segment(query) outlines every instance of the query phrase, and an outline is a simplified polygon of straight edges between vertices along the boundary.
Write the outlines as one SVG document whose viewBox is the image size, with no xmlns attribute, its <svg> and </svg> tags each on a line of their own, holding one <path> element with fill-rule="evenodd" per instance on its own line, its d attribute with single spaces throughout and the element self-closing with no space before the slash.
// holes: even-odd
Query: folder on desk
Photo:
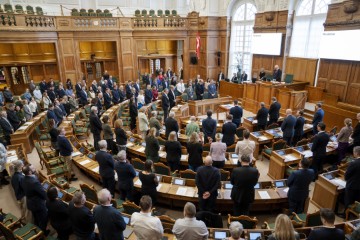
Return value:
<svg viewBox="0 0 360 240">
<path fill-rule="evenodd" d="M 259 194 L 261 199 L 270 199 L 271 198 L 267 191 L 258 191 Z"/>
<path fill-rule="evenodd" d="M 91 161 L 87 159 L 85 160 L 84 160 L 78 163 L 81 165 L 84 165 L 91 162 Z"/>
<path fill-rule="evenodd" d="M 185 187 L 179 187 L 176 193 L 176 195 L 186 195 L 187 188 Z"/>
</svg>

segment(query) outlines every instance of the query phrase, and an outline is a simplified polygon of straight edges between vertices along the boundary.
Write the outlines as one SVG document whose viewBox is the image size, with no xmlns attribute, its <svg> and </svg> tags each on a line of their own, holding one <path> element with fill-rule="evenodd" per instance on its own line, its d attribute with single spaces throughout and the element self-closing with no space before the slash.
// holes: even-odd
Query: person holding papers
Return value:
<svg viewBox="0 0 360 240">
<path fill-rule="evenodd" d="M 242 166 L 235 168 L 232 172 L 230 180 L 233 187 L 231 193 L 231 198 L 234 203 L 234 216 L 247 215 L 249 214 L 250 204 L 254 201 L 255 197 L 255 191 L 254 187 L 257 183 L 260 174 L 256 168 L 250 167 L 250 157 L 247 155 L 242 155 L 241 160 Z"/>
<path fill-rule="evenodd" d="M 304 209 L 305 202 L 308 197 L 309 193 L 309 186 L 315 176 L 314 170 L 309 168 L 310 162 L 307 158 L 303 158 L 299 164 L 299 170 L 292 172 L 288 179 L 287 183 L 289 188 L 288 192 L 289 208 L 290 212 L 303 213 Z"/>
<path fill-rule="evenodd" d="M 57 145 L 60 156 L 63 156 L 65 164 L 65 167 L 67 171 L 67 177 L 69 181 L 74 181 L 78 180 L 75 176 L 72 166 L 72 156 L 73 149 L 71 144 L 69 140 L 65 137 L 65 134 L 66 132 L 64 127 L 60 129 L 60 132 L 57 138 Z"/>
</svg>

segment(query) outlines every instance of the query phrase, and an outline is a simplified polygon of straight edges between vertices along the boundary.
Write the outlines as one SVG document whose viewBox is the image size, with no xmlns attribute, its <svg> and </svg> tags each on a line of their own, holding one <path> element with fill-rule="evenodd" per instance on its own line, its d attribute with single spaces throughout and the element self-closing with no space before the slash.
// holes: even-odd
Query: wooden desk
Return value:
<svg viewBox="0 0 360 240">
<path fill-rule="evenodd" d="M 189 107 L 188 103 L 184 103 L 186 104 L 179 104 L 171 109 L 175 114 L 175 119 L 179 122 L 181 117 L 185 117 L 189 116 Z"/>
<path fill-rule="evenodd" d="M 338 170 L 318 175 L 318 179 L 315 183 L 315 185 L 313 195 L 311 201 L 316 207 L 321 208 L 329 208 L 333 210 L 335 210 L 335 208 L 337 200 L 339 194 L 344 191 L 346 182 L 343 180 L 345 179 L 339 178 Z M 329 180 L 326 176 L 331 176 L 335 178 L 330 180 Z"/>
<path fill-rule="evenodd" d="M 275 180 L 280 179 L 284 179 L 287 166 L 295 164 L 297 164 L 301 161 L 302 157 L 300 153 L 294 149 L 290 148 L 286 149 L 276 151 L 272 151 L 270 159 L 268 174 L 268 176 L 269 176 Z M 284 155 L 282 154 L 280 153 L 284 153 Z"/>
<path fill-rule="evenodd" d="M 222 96 L 230 96 L 235 99 L 242 98 L 243 98 L 244 88 L 244 84 L 240 84 L 224 81 L 220 81 L 220 87 L 219 94 Z"/>
<path fill-rule="evenodd" d="M 273 135 L 270 134 L 264 131 L 260 131 L 256 132 L 251 132 L 250 135 L 250 139 L 254 141 L 256 145 L 255 146 L 254 154 L 254 158 L 258 159 L 259 154 L 262 149 L 263 146 L 272 142 L 274 138 Z"/>
<path fill-rule="evenodd" d="M 232 102 L 232 98 L 230 97 L 218 97 L 220 98 L 208 99 L 194 101 L 190 101 L 188 102 L 189 108 L 189 114 L 194 116 L 205 115 L 206 115 L 207 111 L 212 109 L 214 114 L 219 105 L 231 103 Z"/>
<path fill-rule="evenodd" d="M 220 104 L 216 110 L 217 117 L 218 121 L 220 119 L 219 117 L 219 113 L 223 113 L 224 112 L 229 113 L 230 109 L 235 106 L 234 105 L 234 104 L 222 104 L 221 106 Z M 224 119 L 225 121 L 226 119 L 226 114 Z"/>
</svg>

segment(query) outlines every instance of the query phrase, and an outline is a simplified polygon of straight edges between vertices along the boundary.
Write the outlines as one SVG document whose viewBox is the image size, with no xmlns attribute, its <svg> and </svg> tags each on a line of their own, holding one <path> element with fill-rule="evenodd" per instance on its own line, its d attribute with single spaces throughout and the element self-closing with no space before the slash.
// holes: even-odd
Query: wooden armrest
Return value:
<svg viewBox="0 0 360 240">
<path fill-rule="evenodd" d="M 295 212 L 291 213 L 293 214 L 293 218 L 296 218 L 297 221 L 301 223 L 305 223 L 302 219 L 301 220 Z"/>
<path fill-rule="evenodd" d="M 37 232 L 37 228 L 35 225 L 34 227 L 29 230 L 29 231 L 19 237 L 23 238 L 27 235 L 34 231 L 36 233 L 43 233 L 40 231 L 41 232 Z M 34 239 L 36 238 L 31 237 Z"/>
</svg>

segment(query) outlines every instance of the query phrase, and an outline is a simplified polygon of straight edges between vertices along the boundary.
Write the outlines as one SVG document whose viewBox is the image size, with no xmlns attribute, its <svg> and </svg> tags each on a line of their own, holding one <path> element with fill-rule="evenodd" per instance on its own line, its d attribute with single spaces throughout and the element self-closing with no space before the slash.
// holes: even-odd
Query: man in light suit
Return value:
<svg viewBox="0 0 360 240">
<path fill-rule="evenodd" d="M 170 101 L 168 95 L 169 90 L 166 87 L 162 93 L 162 108 L 164 112 L 164 122 L 165 120 L 168 116 L 168 114 L 170 106 Z"/>
<path fill-rule="evenodd" d="M 324 114 L 324 110 L 322 109 L 322 105 L 321 103 L 317 103 L 315 107 L 315 112 L 312 123 L 313 125 L 313 134 L 317 134 L 318 133 L 318 129 L 317 126 L 319 122 L 323 122 Z"/>
<path fill-rule="evenodd" d="M 292 139 L 294 135 L 294 129 L 296 122 L 296 118 L 292 115 L 292 111 L 291 109 L 287 109 L 286 111 L 286 115 L 287 115 L 283 122 L 281 126 L 281 129 L 283 133 L 283 141 L 284 139 L 289 147 L 291 144 Z"/>
<path fill-rule="evenodd" d="M 319 122 L 317 128 L 318 134 L 314 136 L 313 142 L 313 146 L 312 144 L 311 151 L 313 152 L 313 156 L 311 168 L 314 169 L 316 179 L 319 172 L 321 173 L 323 169 L 323 160 L 325 159 L 326 155 L 326 147 L 329 141 L 329 136 L 325 131 L 326 126 L 323 122 Z"/>
<path fill-rule="evenodd" d="M 271 125 L 273 123 L 277 123 L 278 119 L 280 115 L 279 113 L 281 106 L 282 105 L 278 102 L 277 101 L 276 97 L 272 97 L 271 100 L 272 100 L 272 104 L 270 105 L 269 112 L 269 120 L 268 125 Z"/>
<path fill-rule="evenodd" d="M 304 209 L 305 202 L 309 195 L 309 186 L 315 176 L 313 169 L 309 169 L 310 162 L 307 158 L 303 158 L 299 164 L 299 170 L 294 171 L 288 178 L 287 184 L 289 188 L 288 192 L 289 208 L 291 212 L 299 213 L 303 213 Z"/>
</svg>

